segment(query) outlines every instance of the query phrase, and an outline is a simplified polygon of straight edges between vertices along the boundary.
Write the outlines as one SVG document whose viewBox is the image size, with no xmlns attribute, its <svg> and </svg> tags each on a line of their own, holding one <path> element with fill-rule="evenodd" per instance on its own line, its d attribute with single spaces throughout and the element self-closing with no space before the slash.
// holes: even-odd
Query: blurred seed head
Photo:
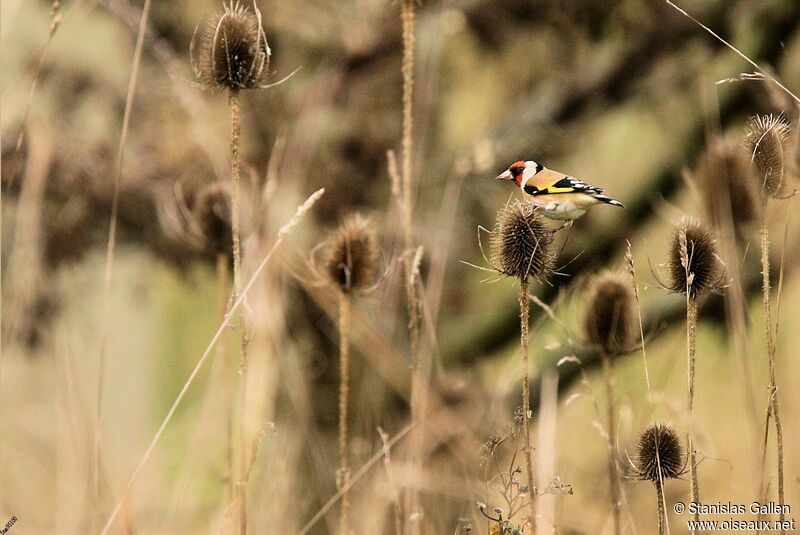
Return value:
<svg viewBox="0 0 800 535">
<path fill-rule="evenodd" d="M 345 293 L 364 291 L 375 284 L 378 271 L 379 251 L 378 240 L 368 220 L 357 214 L 345 219 L 338 229 L 334 230 L 324 245 L 322 265 L 324 275 L 328 282 L 336 286 Z"/>
<path fill-rule="evenodd" d="M 683 473 L 685 465 L 684 456 L 680 438 L 677 432 L 669 426 L 661 423 L 654 423 L 641 436 L 639 440 L 635 475 L 638 479 L 647 480 L 658 483 L 659 479 L 663 480 L 678 477 Z"/>
<path fill-rule="evenodd" d="M 196 196 L 192 212 L 192 216 L 203 241 L 207 251 L 217 254 L 231 253 L 232 247 L 231 206 L 230 190 L 226 184 L 217 182 L 204 187 Z"/>
<path fill-rule="evenodd" d="M 634 346 L 636 339 L 636 331 L 634 327 L 634 323 L 636 316 L 636 305 L 634 293 L 630 283 L 630 279 L 619 274 L 608 273 L 597 277 L 593 282 L 590 287 L 586 313 L 584 319 L 584 336 L 591 343 L 600 347 L 609 355 L 615 355 L 627 352 Z"/>
<path fill-rule="evenodd" d="M 268 73 L 270 51 L 261 22 L 261 13 L 254 4 L 252 10 L 242 5 L 239 1 L 230 0 L 227 4 L 223 3 L 223 10 L 213 20 L 202 23 L 201 33 L 193 38 L 191 46 L 192 63 L 196 76 L 202 84 L 211 89 L 227 89 L 234 92 L 243 89 L 255 89 L 262 85 Z"/>
<path fill-rule="evenodd" d="M 696 175 L 699 179 L 702 191 L 710 193 L 703 196 L 705 211 L 716 229 L 733 223 L 737 238 L 745 239 L 747 232 L 746 226 L 758 218 L 758 192 L 751 171 L 747 153 L 735 139 L 713 139 L 700 159 Z"/>
<path fill-rule="evenodd" d="M 789 162 L 787 151 L 791 134 L 791 128 L 788 122 L 781 116 L 775 116 L 755 115 L 748 123 L 745 136 L 745 143 L 756 171 L 759 189 L 771 197 L 781 197 L 785 192 Z"/>
<path fill-rule="evenodd" d="M 676 227 L 670 248 L 668 261 L 670 280 L 668 289 L 676 293 L 687 294 L 693 299 L 704 292 L 715 291 L 720 288 L 724 272 L 722 263 L 716 253 L 715 241 L 710 230 L 698 220 L 693 218 L 685 218 Z"/>
<path fill-rule="evenodd" d="M 516 201 L 499 210 L 492 241 L 493 257 L 492 262 L 496 270 L 502 274 L 526 280 L 531 276 L 540 281 L 545 280 L 553 274 L 556 255 L 552 250 L 553 232 L 545 226 L 542 217 L 531 202 Z"/>
</svg>

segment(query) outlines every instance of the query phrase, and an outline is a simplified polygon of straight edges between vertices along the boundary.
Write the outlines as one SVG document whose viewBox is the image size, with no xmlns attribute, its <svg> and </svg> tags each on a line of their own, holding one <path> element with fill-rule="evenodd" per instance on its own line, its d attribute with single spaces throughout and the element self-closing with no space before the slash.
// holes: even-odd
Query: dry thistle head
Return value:
<svg viewBox="0 0 800 535">
<path fill-rule="evenodd" d="M 737 237 L 743 238 L 746 234 L 746 225 L 756 220 L 758 213 L 758 194 L 751 172 L 747 154 L 738 141 L 727 139 L 714 139 L 700 159 L 697 171 L 702 191 L 715 193 L 703 196 L 706 212 L 716 228 L 733 223 Z"/>
<path fill-rule="evenodd" d="M 538 280 L 546 280 L 553 273 L 556 254 L 550 250 L 553 239 L 553 232 L 545 226 L 542 217 L 531 202 L 515 201 L 498 212 L 497 220 L 492 241 L 494 267 L 500 273 L 527 281 L 530 276 Z"/>
<path fill-rule="evenodd" d="M 745 142 L 755 168 L 759 189 L 769 196 L 775 198 L 780 197 L 784 194 L 789 164 L 787 149 L 791 133 L 791 127 L 783 117 L 770 115 L 756 115 L 749 121 L 745 136 Z"/>
<path fill-rule="evenodd" d="M 322 262 L 323 274 L 328 281 L 346 293 L 363 291 L 375 284 L 378 270 L 379 252 L 378 242 L 375 234 L 367 219 L 357 214 L 345 219 L 339 228 L 335 230 L 325 243 Z"/>
<path fill-rule="evenodd" d="M 629 351 L 634 345 L 636 338 L 634 323 L 636 316 L 636 306 L 634 293 L 628 278 L 618 274 L 609 273 L 596 278 L 591 285 L 586 314 L 584 318 L 584 336 L 591 343 L 600 347 L 609 355 L 616 355 Z"/>
<path fill-rule="evenodd" d="M 719 290 L 724 272 L 722 264 L 716 253 L 715 241 L 710 230 L 697 219 L 685 218 L 678 224 L 674 233 L 669 253 L 669 267 L 670 281 L 668 289 L 676 293 L 687 295 L 694 300 L 701 293 Z"/>
<path fill-rule="evenodd" d="M 680 438 L 677 432 L 669 426 L 661 423 L 654 423 L 641 436 L 639 440 L 635 477 L 642 480 L 648 480 L 658 484 L 659 480 L 663 480 L 680 476 L 684 472 L 685 464 Z"/>
<path fill-rule="evenodd" d="M 212 183 L 202 189 L 194 200 L 192 211 L 192 216 L 208 251 L 218 254 L 229 253 L 232 248 L 231 205 L 231 196 L 228 186 L 222 183 Z"/>
<path fill-rule="evenodd" d="M 195 74 L 202 84 L 212 89 L 220 88 L 236 92 L 242 89 L 253 89 L 261 86 L 268 73 L 270 51 L 261 22 L 261 14 L 254 3 L 252 11 L 237 1 L 230 0 L 227 4 L 223 3 L 223 10 L 211 21 L 205 22 L 198 39 L 196 57 L 195 54 L 195 37 L 192 41 L 191 48 L 192 62 Z"/>
</svg>

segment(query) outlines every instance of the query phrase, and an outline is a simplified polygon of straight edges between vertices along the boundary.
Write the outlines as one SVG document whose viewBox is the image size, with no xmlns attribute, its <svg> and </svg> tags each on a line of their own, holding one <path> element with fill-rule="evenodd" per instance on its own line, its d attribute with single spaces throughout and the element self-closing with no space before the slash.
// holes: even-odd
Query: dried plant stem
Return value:
<svg viewBox="0 0 800 535">
<path fill-rule="evenodd" d="M 621 502 L 621 497 L 620 484 L 616 459 L 616 439 L 617 433 L 614 400 L 614 381 L 612 361 L 611 357 L 607 352 L 603 351 L 602 358 L 607 398 L 607 415 L 609 459 L 609 477 L 611 493 L 613 519 L 614 523 L 614 533 L 618 535 L 622 535 Z"/>
<path fill-rule="evenodd" d="M 220 359 L 224 392 L 226 427 L 226 450 L 228 490 L 228 500 L 231 504 L 235 497 L 235 487 L 233 433 L 234 409 L 229 356 L 224 337 L 217 347 L 217 358 Z M 216 261 L 216 269 L 218 288 L 218 300 L 220 308 L 220 316 L 223 321 L 232 303 L 231 298 L 232 296 L 229 277 L 229 256 L 224 253 L 218 253 Z"/>
<path fill-rule="evenodd" d="M 231 217 L 232 231 L 234 274 L 234 287 L 237 297 L 240 290 L 241 280 L 240 220 L 240 164 L 239 159 L 241 102 L 239 92 L 230 90 L 229 98 L 231 129 L 230 151 L 232 212 Z"/>
<path fill-rule="evenodd" d="M 665 501 L 663 489 L 663 482 L 659 477 L 659 481 L 655 482 L 656 489 L 658 502 L 658 521 L 659 535 L 666 535 L 666 522 Z"/>
<path fill-rule="evenodd" d="M 687 300 L 686 304 L 687 310 L 686 318 L 687 332 L 687 373 L 688 377 L 687 400 L 687 409 L 689 421 L 688 444 L 690 458 L 689 463 L 691 483 L 691 493 L 692 501 L 696 503 L 700 503 L 696 454 L 694 444 L 694 424 L 693 417 L 695 370 L 696 336 L 697 312 L 697 301 L 687 292 Z M 694 518 L 695 522 L 699 520 L 699 513 L 695 511 Z"/>
<path fill-rule="evenodd" d="M 652 412 L 653 406 L 652 392 L 646 353 L 646 344 L 643 329 L 643 324 L 640 299 L 638 282 L 635 269 L 635 264 L 632 253 L 630 242 L 626 240 L 627 246 L 625 257 L 626 259 L 627 269 L 630 276 L 635 298 L 640 338 L 647 390 L 648 396 L 648 402 Z"/>
<path fill-rule="evenodd" d="M 761 249 L 762 281 L 764 319 L 770 382 L 769 389 L 770 394 L 767 419 L 772 416 L 775 423 L 777 444 L 778 494 L 778 501 L 781 506 L 785 505 L 784 484 L 784 461 L 783 430 L 780 417 L 775 356 L 775 346 L 772 331 L 771 306 L 770 299 L 770 279 L 769 242 L 767 220 L 768 197 L 763 194 L 762 208 Z M 782 506 L 779 518 L 782 522 L 785 517 Z M 766 440 L 764 446 L 766 451 Z"/>
<path fill-rule="evenodd" d="M 519 297 L 521 344 L 523 376 L 522 389 L 522 410 L 525 460 L 528 478 L 529 495 L 529 507 L 528 520 L 531 527 L 531 534 L 536 534 L 536 494 L 535 477 L 529 427 L 530 404 L 529 377 L 529 280 L 520 278 L 520 293 Z"/>
<path fill-rule="evenodd" d="M 247 358 L 248 338 L 246 327 L 245 307 L 239 309 L 239 329 L 241 336 L 241 353 L 239 369 L 238 414 L 239 418 L 238 439 L 238 467 L 235 486 L 236 492 L 236 498 L 239 508 L 239 532 L 244 535 L 247 531 L 247 491 L 246 487 L 248 462 L 245 413 L 246 409 L 247 372 L 248 366 Z M 229 93 L 229 100 L 231 124 L 230 154 L 231 160 L 231 214 L 233 267 L 234 275 L 234 297 L 238 298 L 241 288 L 240 203 L 240 163 L 239 159 L 241 102 L 239 92 L 232 89 Z"/>
<path fill-rule="evenodd" d="M 339 292 L 339 323 L 340 345 L 340 374 L 339 397 L 339 441 L 340 463 L 337 484 L 338 489 L 346 489 L 349 485 L 350 476 L 349 457 L 348 424 L 349 378 L 349 352 L 350 298 L 345 292 Z M 342 496 L 340 523 L 340 535 L 349 535 L 349 495 L 346 490 Z"/>
<path fill-rule="evenodd" d="M 420 363 L 420 330 L 419 297 L 417 288 L 414 263 L 413 222 L 413 198 L 414 188 L 412 172 L 413 156 L 413 93 L 415 53 L 414 55 L 415 0 L 401 0 L 401 9 L 403 52 L 402 62 L 403 92 L 402 99 L 403 109 L 401 183 L 401 207 L 404 249 L 404 273 L 406 292 L 406 302 L 409 319 L 411 385 L 411 421 L 417 421 L 424 410 L 424 399 L 425 391 Z M 413 517 L 410 533 L 418 533 L 421 529 L 422 519 L 419 502 L 420 448 L 418 444 L 411 446 L 412 483 L 407 502 L 407 518 Z M 422 439 L 417 435 L 417 441 Z"/>
</svg>

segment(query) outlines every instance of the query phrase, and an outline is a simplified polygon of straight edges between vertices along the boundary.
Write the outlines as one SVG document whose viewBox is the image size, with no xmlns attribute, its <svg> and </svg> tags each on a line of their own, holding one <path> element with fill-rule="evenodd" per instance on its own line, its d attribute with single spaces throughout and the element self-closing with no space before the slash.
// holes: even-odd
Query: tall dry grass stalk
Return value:
<svg viewBox="0 0 800 535">
<path fill-rule="evenodd" d="M 626 241 L 627 246 L 625 255 L 626 265 L 626 269 L 631 279 L 631 284 L 634 294 L 639 331 L 645 375 L 648 400 L 651 410 L 653 405 L 652 393 L 646 351 L 646 347 L 643 326 L 643 321 L 641 311 L 641 306 L 638 281 L 636 273 L 635 264 L 631 248 L 631 243 Z"/>
<path fill-rule="evenodd" d="M 358 215 L 348 217 L 324 244 L 323 271 L 322 275 L 327 283 L 335 288 L 338 293 L 340 354 L 339 415 L 339 435 L 338 439 L 340 460 L 337 476 L 337 490 L 347 489 L 350 485 L 350 462 L 348 426 L 348 416 L 350 385 L 350 347 L 351 301 L 353 297 L 367 291 L 375 284 L 379 255 L 378 242 L 368 220 Z M 339 532 L 345 535 L 350 533 L 349 513 L 350 503 L 348 491 L 343 490 Z"/>
<path fill-rule="evenodd" d="M 638 452 L 634 475 L 636 479 L 652 481 L 656 489 L 658 506 L 658 523 L 659 535 L 664 535 L 669 531 L 666 510 L 666 504 L 664 494 L 664 480 L 678 477 L 684 472 L 685 462 L 678 433 L 665 424 L 654 423 L 639 437 Z"/>
<path fill-rule="evenodd" d="M 230 136 L 232 253 L 234 277 L 234 298 L 238 297 L 241 291 L 241 213 L 240 172 L 241 90 L 262 88 L 268 73 L 270 51 L 262 25 L 261 12 L 254 3 L 252 11 L 237 1 L 230 0 L 213 20 L 206 22 L 198 39 L 196 30 L 190 49 L 195 74 L 199 81 L 209 89 L 227 91 L 230 111 Z M 237 457 L 235 492 L 239 513 L 239 532 L 245 534 L 247 530 L 247 482 L 249 478 L 248 432 L 246 428 L 246 407 L 248 376 L 248 352 L 250 337 L 247 326 L 246 306 L 239 311 L 239 328 L 241 343 L 241 353 L 239 369 L 239 385 L 236 404 L 239 422 L 236 443 L 238 452 Z M 199 48 L 195 57 L 196 42 Z"/>
<path fill-rule="evenodd" d="M 633 325 L 636 305 L 634 293 L 624 276 L 609 273 L 594 280 L 589 292 L 587 311 L 584 320 L 584 337 L 593 345 L 600 349 L 606 388 L 607 402 L 608 460 L 610 493 L 614 526 L 614 532 L 619 535 L 623 532 L 621 511 L 622 499 L 620 473 L 618 463 L 617 430 L 613 365 L 613 358 L 630 350 L 634 346 L 635 330 Z"/>
<path fill-rule="evenodd" d="M 745 140 L 751 159 L 761 195 L 761 223 L 760 240 L 762 283 L 762 298 L 767 356 L 769 367 L 769 397 L 764 446 L 764 458 L 766 453 L 770 415 L 774 421 L 776 435 L 778 485 L 778 501 L 781 506 L 785 505 L 784 470 L 784 440 L 779 401 L 775 352 L 775 344 L 773 336 L 770 290 L 771 286 L 770 280 L 769 239 L 767 217 L 771 199 L 781 200 L 787 197 L 787 170 L 789 162 L 786 152 L 791 133 L 791 127 L 783 118 L 770 115 L 752 117 L 746 132 Z M 782 506 L 779 517 L 782 523 L 785 516 Z"/>
<path fill-rule="evenodd" d="M 413 98 L 415 55 L 415 16 L 416 0 L 400 0 L 403 50 L 401 72 L 403 80 L 402 102 L 403 114 L 401 149 L 400 194 L 398 198 L 402 219 L 402 224 L 404 251 L 403 257 L 405 297 L 409 321 L 411 389 L 411 421 L 417 421 L 424 412 L 426 387 L 420 360 L 420 339 L 421 333 L 420 300 L 417 287 L 416 250 L 413 233 L 414 203 L 413 156 Z M 415 442 L 410 448 L 411 483 L 404 501 L 405 513 L 409 533 L 418 533 L 421 529 L 423 517 L 419 501 L 419 493 L 421 466 L 420 456 L 423 426 L 416 434 Z"/>
<path fill-rule="evenodd" d="M 529 289 L 529 281 L 531 277 L 537 280 L 544 280 L 552 275 L 556 256 L 551 250 L 553 239 L 553 232 L 546 227 L 534 205 L 528 202 L 516 201 L 499 211 L 493 237 L 493 264 L 496 271 L 502 275 L 517 278 L 520 284 L 519 296 L 522 375 L 522 421 L 523 439 L 529 495 L 528 510 L 528 523 L 531 529 L 530 533 L 536 533 L 536 500 L 537 490 L 529 428 L 530 410 L 529 321 L 530 294 Z"/>
<path fill-rule="evenodd" d="M 103 415 L 102 408 L 104 401 L 104 382 L 110 313 L 110 293 L 114 264 L 119 204 L 120 186 L 124 164 L 124 151 L 127 139 L 134 98 L 138 81 L 138 76 L 151 3 L 151 0 L 145 0 L 139 24 L 131 69 L 131 74 L 127 91 L 121 131 L 118 147 L 113 185 L 112 200 L 103 284 L 102 312 L 97 382 L 97 394 L 95 402 L 95 415 L 93 449 L 90 465 L 93 514 L 92 529 L 96 528 L 100 518 L 100 489 Z"/>
<path fill-rule="evenodd" d="M 694 441 L 694 429 L 693 412 L 695 391 L 696 337 L 698 298 L 709 291 L 715 291 L 720 288 L 723 276 L 722 266 L 716 251 L 714 239 L 711 233 L 699 220 L 687 218 L 679 223 L 674 233 L 669 255 L 670 291 L 685 295 L 686 301 L 687 360 L 687 413 L 689 421 L 688 442 L 689 466 L 691 482 L 691 497 L 693 502 L 700 503 L 699 482 L 697 471 L 697 459 Z M 699 515 L 696 511 L 693 518 L 699 521 Z"/>
</svg>

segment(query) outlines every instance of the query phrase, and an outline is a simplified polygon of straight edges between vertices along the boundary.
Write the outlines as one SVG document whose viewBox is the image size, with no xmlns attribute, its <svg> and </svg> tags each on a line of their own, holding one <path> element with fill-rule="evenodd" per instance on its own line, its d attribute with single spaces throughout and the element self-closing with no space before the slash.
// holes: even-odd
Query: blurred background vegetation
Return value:
<svg viewBox="0 0 800 535">
<path fill-rule="evenodd" d="M 479 247 L 479 226 L 492 227 L 496 211 L 518 192 L 490 180 L 515 160 L 531 159 L 599 185 L 627 205 L 624 210 L 599 207 L 560 235 L 560 275 L 533 290 L 559 321 L 532 307 L 533 390 L 540 487 L 557 477 L 573 491 L 556 490 L 541 499 L 541 528 L 562 533 L 602 533 L 611 530 L 597 360 L 579 335 L 587 279 L 605 270 L 623 270 L 629 241 L 640 281 L 653 404 L 649 403 L 640 351 L 616 361 L 621 451 L 632 454 L 637 435 L 655 418 L 685 429 L 685 334 L 682 297 L 668 295 L 656 282 L 673 224 L 684 214 L 703 217 L 736 245 L 721 252 L 736 276 L 723 296 L 709 298 L 700 309 L 696 411 L 704 502 L 750 503 L 758 494 L 768 384 L 761 313 L 755 204 L 746 196 L 734 201 L 733 224 L 715 219 L 715 199 L 743 192 L 737 157 L 746 119 L 757 113 L 782 113 L 796 124 L 797 105 L 774 85 L 763 80 L 723 81 L 754 70 L 745 61 L 665 3 L 657 0 L 429 0 L 418 6 L 415 100 L 415 238 L 423 247 L 424 352 L 432 360 L 431 397 L 442 411 L 424 424 L 424 533 L 454 533 L 468 524 L 487 532 L 474 502 L 497 502 L 484 480 L 479 448 L 492 434 L 502 434 L 519 402 L 517 288 L 467 264 L 487 265 Z M 199 89 L 190 68 L 189 45 L 198 22 L 221 8 L 217 0 L 152 2 L 120 180 L 119 239 L 107 317 L 103 317 L 103 281 L 116 159 L 142 2 L 135 0 L 65 1 L 33 93 L 31 87 L 52 20 L 49 1 L 2 0 L 2 173 L 3 345 L 1 386 L 0 521 L 17 515 L 16 533 L 86 533 L 117 504 L 127 479 L 221 320 L 213 257 L 183 240 L 173 218 L 179 200 L 209 183 L 228 180 L 228 110 L 225 96 Z M 282 248 L 250 295 L 254 420 L 265 427 L 250 486 L 250 526 L 253 533 L 296 533 L 336 491 L 337 344 L 335 295 L 315 284 L 308 264 L 312 249 L 342 217 L 356 210 L 368 215 L 380 236 L 388 276 L 354 309 L 353 466 L 357 469 L 382 449 L 379 427 L 392 437 L 408 423 L 407 319 L 396 258 L 402 241 L 387 168 L 387 150 L 399 150 L 401 127 L 401 32 L 398 2 L 387 0 L 259 0 L 272 57 L 273 82 L 300 68 L 289 81 L 268 90 L 243 92 L 244 262 L 247 280 L 299 203 L 319 187 L 327 192 Z M 225 393 L 219 360 L 204 368 L 128 498 L 119 530 L 143 533 L 213 533 L 225 526 Z M 793 0 L 694 0 L 683 7 L 794 90 L 800 89 L 800 4 Z M 789 199 L 770 212 L 776 285 L 783 261 L 777 348 L 788 453 L 800 445 L 800 364 L 797 360 L 800 284 L 794 262 L 800 252 L 795 202 Z M 401 461 L 374 465 L 353 489 L 356 533 L 393 533 L 393 496 L 406 482 Z M 101 495 L 93 501 L 89 476 L 102 325 L 107 325 Z M 627 531 L 652 534 L 656 528 L 655 502 L 648 483 L 624 482 Z M 800 508 L 800 457 L 787 453 L 787 502 Z M 667 485 L 668 502 L 688 497 L 687 481 Z M 336 507 L 309 532 L 335 532 Z M 732 321 L 741 289 L 746 321 L 734 329 Z M 669 517 L 673 534 L 686 530 L 679 516 Z M 772 447 L 766 469 L 774 494 Z M 584 365 L 556 363 L 576 354 Z"/>
</svg>

